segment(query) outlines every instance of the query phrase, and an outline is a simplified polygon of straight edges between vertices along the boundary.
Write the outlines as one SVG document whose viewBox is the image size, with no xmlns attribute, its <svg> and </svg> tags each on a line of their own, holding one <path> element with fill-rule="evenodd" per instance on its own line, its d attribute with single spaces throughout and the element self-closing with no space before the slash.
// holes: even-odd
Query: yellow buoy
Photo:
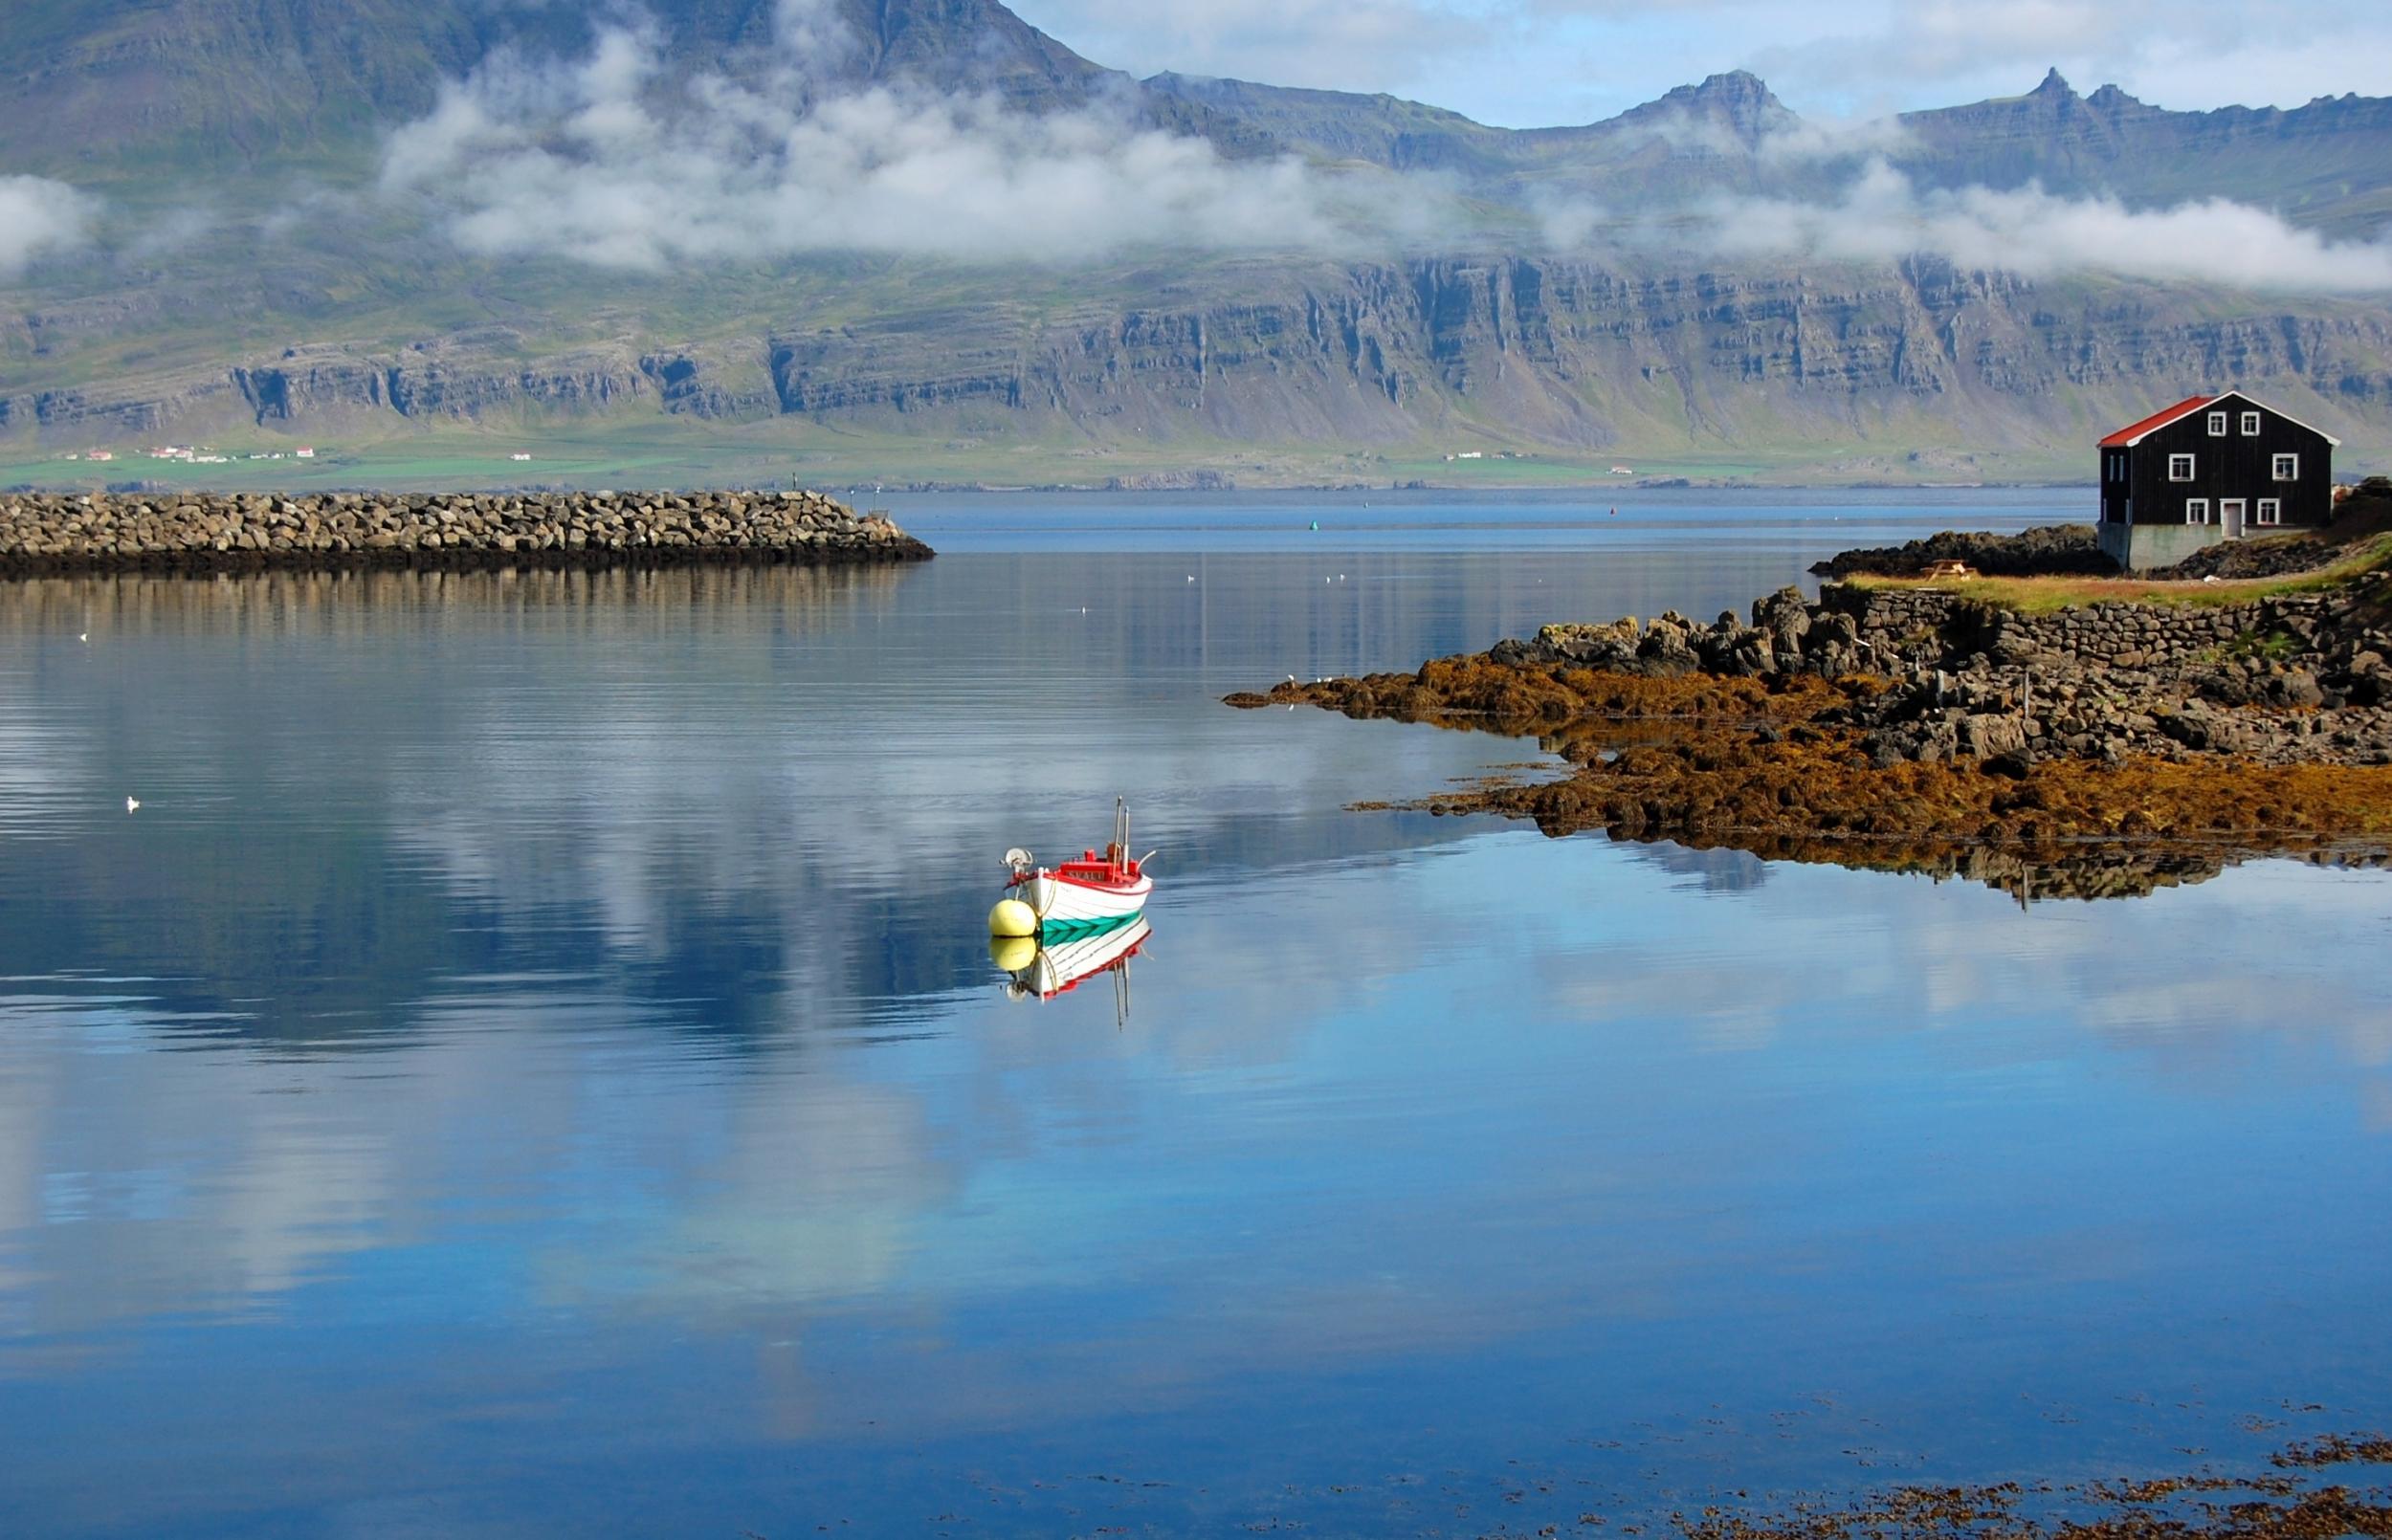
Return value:
<svg viewBox="0 0 2392 1540">
<path fill-rule="evenodd" d="M 995 966 L 1004 972 L 1014 973 L 1031 965 L 1038 956 L 1039 948 L 1037 939 L 1028 936 L 992 936 L 989 945 L 990 957 Z"/>
<path fill-rule="evenodd" d="M 1038 917 L 1030 905 L 1017 899 L 1008 898 L 998 902 L 989 913 L 989 931 L 994 937 L 1031 937 L 1037 935 L 1039 927 Z"/>
</svg>

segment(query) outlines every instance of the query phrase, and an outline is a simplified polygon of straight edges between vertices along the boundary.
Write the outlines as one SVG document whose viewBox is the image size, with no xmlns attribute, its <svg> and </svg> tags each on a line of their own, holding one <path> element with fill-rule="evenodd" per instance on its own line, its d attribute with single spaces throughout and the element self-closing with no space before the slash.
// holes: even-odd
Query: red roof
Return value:
<svg viewBox="0 0 2392 1540">
<path fill-rule="evenodd" d="M 2205 407 L 2223 396 L 2202 395 L 2191 397 L 2109 435 L 2099 441 L 2099 448 L 2129 447 L 2146 435 Z"/>
</svg>

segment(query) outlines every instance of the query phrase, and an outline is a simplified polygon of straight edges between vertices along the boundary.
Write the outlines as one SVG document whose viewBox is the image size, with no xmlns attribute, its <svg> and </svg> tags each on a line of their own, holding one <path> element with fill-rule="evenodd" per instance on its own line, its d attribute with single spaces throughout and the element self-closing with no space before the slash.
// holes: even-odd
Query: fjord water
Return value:
<svg viewBox="0 0 2392 1540">
<path fill-rule="evenodd" d="M 1216 703 L 1281 677 L 1408 667 L 1560 619 L 1737 607 L 1846 544 L 2066 516 L 2074 494 L 1976 494 L 1605 499 L 1012 499 L 896 505 L 944 555 L 917 569 L 23 583 L 0 589 L 0 1531 L 12 1534 L 1207 1533 L 1285 1524 L 1329 1534 L 1524 1532 L 1763 1492 L 1846 1492 L 1896 1481 L 2103 1477 L 2248 1458 L 2299 1434 L 2392 1422 L 2392 1018 L 2381 990 L 2392 880 L 2275 861 L 2131 901 L 2026 905 L 1987 888 L 1346 807 L 1537 759 L 1533 743 Z M 1106 978 L 1046 1004 L 1007 1000 L 982 928 L 1008 844 L 1054 855 L 1102 838 L 1118 790 L 1162 880 L 1123 1023 Z"/>
</svg>

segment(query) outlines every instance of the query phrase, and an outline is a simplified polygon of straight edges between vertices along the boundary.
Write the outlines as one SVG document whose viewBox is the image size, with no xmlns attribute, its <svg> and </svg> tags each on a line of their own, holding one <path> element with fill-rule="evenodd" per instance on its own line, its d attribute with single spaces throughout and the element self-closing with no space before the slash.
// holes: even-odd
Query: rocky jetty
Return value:
<svg viewBox="0 0 2392 1540">
<path fill-rule="evenodd" d="M 725 563 L 809 565 L 922 560 L 932 551 L 879 514 L 861 515 L 820 494 L 769 492 L 593 493 L 435 495 L 348 493 L 299 495 L 0 494 L 0 576 L 132 571 L 188 573 L 375 568 L 590 567 Z"/>
</svg>

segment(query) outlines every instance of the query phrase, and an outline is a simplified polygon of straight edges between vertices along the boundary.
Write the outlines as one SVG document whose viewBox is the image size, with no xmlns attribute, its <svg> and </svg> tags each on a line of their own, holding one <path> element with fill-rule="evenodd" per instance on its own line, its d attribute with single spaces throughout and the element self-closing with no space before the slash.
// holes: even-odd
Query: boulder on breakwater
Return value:
<svg viewBox="0 0 2392 1540">
<path fill-rule="evenodd" d="M 414 495 L 0 494 L 0 576 L 127 571 L 189 573 L 368 568 L 596 567 L 706 563 L 816 564 L 918 561 L 933 552 L 880 514 L 860 515 L 827 496 L 809 492 L 594 493 Z"/>
</svg>

